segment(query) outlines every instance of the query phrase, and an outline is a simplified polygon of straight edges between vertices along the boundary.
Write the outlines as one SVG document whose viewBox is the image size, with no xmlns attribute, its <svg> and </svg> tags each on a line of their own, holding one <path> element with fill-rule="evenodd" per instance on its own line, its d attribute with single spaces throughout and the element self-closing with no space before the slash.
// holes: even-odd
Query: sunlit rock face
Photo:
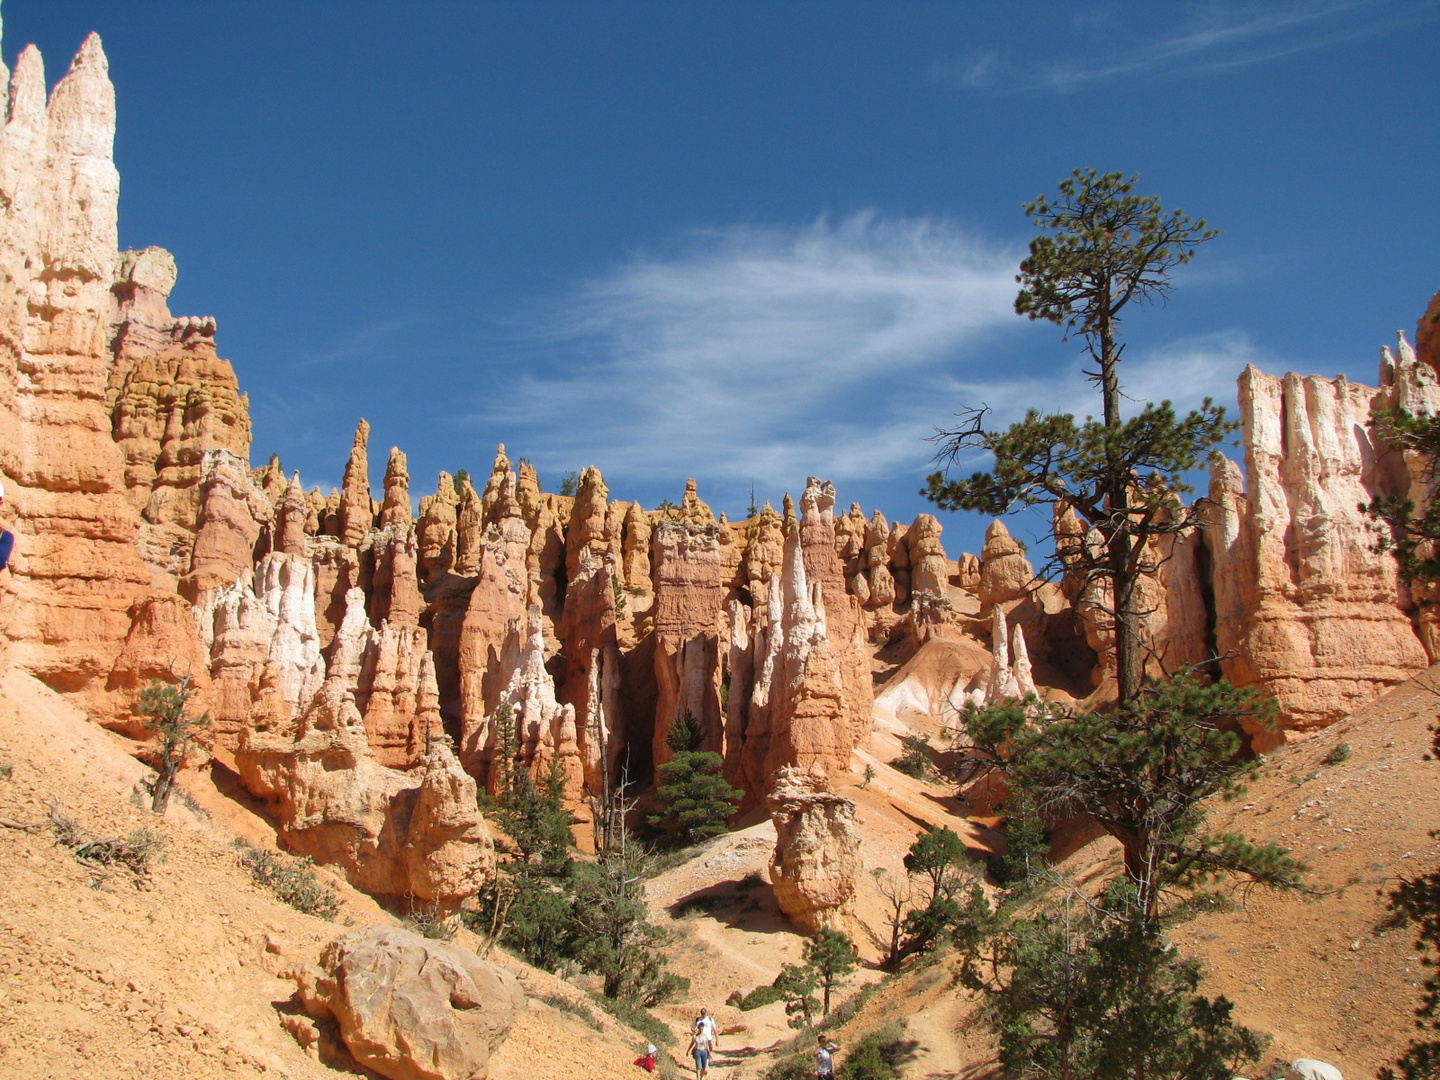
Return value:
<svg viewBox="0 0 1440 1080">
<path fill-rule="evenodd" d="M 282 838 L 378 893 L 447 899 L 470 887 L 491 856 L 473 792 L 518 769 L 559 776 L 577 828 L 624 774 L 643 788 L 670 755 L 674 723 L 687 715 L 750 811 L 770 803 L 794 835 L 776 859 L 777 885 L 796 920 L 818 926 L 846 905 L 847 811 L 827 790 L 871 736 L 878 675 L 886 724 L 919 702 L 931 714 L 1034 692 L 1099 705 L 1113 694 L 1114 638 L 1106 587 L 1068 568 L 1055 585 L 1034 580 L 1043 558 L 995 522 L 979 555 L 946 556 L 939 518 L 923 513 L 907 526 L 855 505 L 837 516 L 835 485 L 811 476 L 797 497 L 733 522 L 704 501 L 694 478 L 653 511 L 615 497 L 596 467 L 579 469 L 561 495 L 544 491 L 533 465 L 498 448 L 482 483 L 445 472 L 415 508 L 406 454 L 390 447 L 378 500 L 372 497 L 368 423 L 335 449 L 344 480 L 326 496 L 271 460 L 252 470 L 248 401 L 217 347 L 215 319 L 168 312 L 178 268 L 165 250 L 118 251 L 114 94 L 100 40 L 91 36 L 48 98 L 40 53 L 28 48 L 0 81 L 6 103 L 0 134 L 0 464 L 17 552 L 0 586 L 2 659 L 36 675 L 118 731 L 143 736 L 134 697 L 145 683 L 188 675 L 214 721 L 211 750 L 255 793 L 281 807 Z M 1244 463 L 1216 462 L 1202 531 L 1155 541 L 1144 556 L 1157 571 L 1141 585 L 1151 677 L 1212 660 L 1235 682 L 1263 687 L 1280 701 L 1282 732 L 1251 732 L 1256 749 L 1340 718 L 1440 656 L 1440 619 L 1404 589 L 1358 505 L 1380 497 L 1431 498 L 1425 464 L 1378 440 L 1367 422 L 1375 409 L 1440 410 L 1440 295 L 1422 317 L 1416 344 L 1383 351 L 1378 386 L 1248 369 L 1239 377 Z M 1062 507 L 1054 523 L 1068 543 L 1094 542 Z"/>
<path fill-rule="evenodd" d="M 100 39 L 91 34 L 48 99 L 40 52 L 28 47 L 1 83 L 8 97 L 0 143 L 0 420 L 0 464 L 17 548 L 0 611 L 0 633 L 9 660 L 77 698 L 103 719 L 117 715 L 106 684 L 137 616 L 153 628 L 158 610 L 142 601 L 174 590 L 177 578 L 188 569 L 202 452 L 219 447 L 248 453 L 249 421 L 228 365 L 213 355 L 214 320 L 172 318 L 164 303 L 174 279 L 174 261 L 162 250 L 117 251 L 118 176 L 112 159 L 116 101 Z M 174 643 L 180 661 L 193 650 L 189 641 Z"/>
<path fill-rule="evenodd" d="M 1241 685 L 1260 684 L 1279 699 L 1286 726 L 1305 729 L 1335 721 L 1427 666 L 1430 661 L 1412 622 L 1413 601 L 1398 582 L 1394 558 L 1376 551 L 1376 534 L 1358 505 L 1389 495 L 1429 497 L 1417 467 L 1389 445 L 1377 441 L 1368 425 L 1372 410 L 1397 407 L 1434 412 L 1440 403 L 1436 378 L 1402 338 L 1396 353 L 1383 350 L 1378 388 L 1336 379 L 1290 374 L 1278 379 L 1249 366 L 1239 380 L 1246 478 L 1234 463 L 1221 461 L 1212 468 L 1210 498 L 1216 505 L 1204 538 L 1210 555 L 1216 644 L 1226 675 Z"/>
<path fill-rule="evenodd" d="M 832 792 L 823 775 L 798 768 L 784 768 L 775 774 L 767 801 L 777 833 L 777 842 L 769 870 L 777 904 L 800 932 L 809 934 L 826 927 L 844 931 L 861 866 L 860 837 L 854 821 L 855 803 Z"/>
</svg>

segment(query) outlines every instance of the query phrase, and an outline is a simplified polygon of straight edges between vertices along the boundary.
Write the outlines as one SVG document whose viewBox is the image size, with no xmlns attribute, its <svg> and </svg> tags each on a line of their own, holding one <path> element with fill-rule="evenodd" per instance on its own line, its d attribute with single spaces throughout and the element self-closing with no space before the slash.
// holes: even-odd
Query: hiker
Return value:
<svg viewBox="0 0 1440 1080">
<path fill-rule="evenodd" d="M 706 1010 L 702 1009 L 701 1014 L 692 1025 L 691 1037 L 688 1049 L 693 1058 L 697 1080 L 705 1080 L 715 1042 L 715 1027 L 713 1019 L 709 1018 Z"/>
<path fill-rule="evenodd" d="M 833 1052 L 839 1048 L 834 1044 L 829 1042 L 826 1035 L 822 1034 L 818 1036 L 817 1048 L 815 1054 L 817 1065 L 816 1072 L 818 1080 L 833 1080 Z"/>
<path fill-rule="evenodd" d="M 15 538 L 12 532 L 0 526 L 0 571 L 8 570 L 10 560 L 13 550 Z M 3 483 L 0 483 L 0 508 L 3 508 L 4 498 L 4 490 Z"/>
<path fill-rule="evenodd" d="M 652 1044 L 647 1044 L 642 1056 L 634 1061 L 635 1065 L 644 1069 L 649 1072 L 654 1073 L 657 1068 L 656 1060 L 657 1048 Z"/>
<path fill-rule="evenodd" d="M 707 1029 L 712 1046 L 716 1040 L 718 1033 L 715 1021 L 708 1013 L 708 1008 L 702 1007 L 697 1017 L 692 1024 L 692 1032 L 699 1032 Z"/>
</svg>

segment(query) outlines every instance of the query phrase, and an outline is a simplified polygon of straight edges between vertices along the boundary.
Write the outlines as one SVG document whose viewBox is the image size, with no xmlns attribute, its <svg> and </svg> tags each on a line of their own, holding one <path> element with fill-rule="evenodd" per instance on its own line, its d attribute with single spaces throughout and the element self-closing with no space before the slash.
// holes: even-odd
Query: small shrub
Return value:
<svg viewBox="0 0 1440 1080">
<path fill-rule="evenodd" d="M 584 1005 L 558 994 L 546 994 L 540 996 L 539 1000 L 562 1012 L 576 1017 L 598 1032 L 603 1031 L 603 1023 L 593 1011 Z"/>
<path fill-rule="evenodd" d="M 674 1046 L 676 1039 L 670 1028 L 638 1003 L 624 999 L 603 997 L 605 996 L 592 993 L 592 999 L 596 1005 L 644 1037 L 650 1042 L 663 1047 Z"/>
<path fill-rule="evenodd" d="M 57 799 L 46 804 L 51 830 L 56 843 L 73 850 L 88 838 L 88 833 L 73 816 L 68 813 L 61 802 Z"/>
<path fill-rule="evenodd" d="M 175 787 L 172 793 L 188 811 L 199 817 L 209 820 L 212 814 L 197 802 L 191 793 L 181 787 Z"/>
<path fill-rule="evenodd" d="M 449 941 L 453 940 L 457 927 L 456 920 L 444 917 L 441 912 L 438 903 L 433 902 L 428 905 L 418 904 L 412 894 L 407 896 L 408 910 L 405 921 L 412 930 L 427 939 Z"/>
<path fill-rule="evenodd" d="M 149 876 L 151 869 L 164 861 L 165 837 L 158 832 L 144 828 L 134 830 L 125 837 L 94 837 L 71 815 L 58 799 L 47 803 L 48 824 L 56 843 L 70 849 L 75 858 L 87 866 L 97 878 L 96 883 L 112 868 L 121 868 L 131 871 L 138 884 Z"/>
<path fill-rule="evenodd" d="M 766 883 L 759 871 L 751 871 L 745 875 L 738 884 L 737 888 L 743 890 L 751 890 L 762 886 Z"/>
<path fill-rule="evenodd" d="M 685 917 L 704 913 L 707 914 L 724 907 L 731 902 L 731 898 L 721 895 L 712 894 L 695 896 L 681 902 L 674 909 L 674 914 L 678 917 Z"/>
<path fill-rule="evenodd" d="M 813 1057 L 806 1055 L 800 1055 L 783 1059 L 770 1067 L 763 1075 L 763 1080 L 813 1080 L 815 1070 Z"/>
<path fill-rule="evenodd" d="M 124 838 L 102 837 L 87 840 L 75 847 L 74 852 L 76 859 L 103 867 L 122 866 L 129 870 L 138 878 L 147 878 L 153 866 L 164 862 L 165 836 L 152 830 L 142 828 L 134 830 Z"/>
<path fill-rule="evenodd" d="M 13 770 L 13 764 L 8 763 L 0 763 L 0 779 L 9 780 L 12 778 Z"/>
<path fill-rule="evenodd" d="M 902 735 L 900 739 L 903 749 L 901 756 L 890 763 L 896 770 L 917 779 L 927 779 L 934 771 L 928 740 L 920 736 L 910 735 Z"/>
<path fill-rule="evenodd" d="M 895 1080 L 897 1075 L 892 1062 L 886 1053 L 879 1034 L 872 1033 L 861 1040 L 846 1056 L 836 1072 L 837 1080 Z"/>
<path fill-rule="evenodd" d="M 1350 757 L 1351 749 L 1348 743 L 1343 742 L 1336 745 L 1322 760 L 1322 764 L 1329 765 L 1336 765 L 1345 761 Z"/>
<path fill-rule="evenodd" d="M 299 911 L 333 922 L 340 909 L 340 901 L 333 889 L 319 881 L 308 858 L 287 859 L 258 848 L 239 838 L 233 843 L 239 854 L 239 861 L 256 883 L 272 892 L 278 899 Z"/>
<path fill-rule="evenodd" d="M 783 999 L 784 992 L 776 986 L 769 985 L 756 988 L 743 997 L 739 1006 L 742 1011 L 750 1011 Z"/>
</svg>

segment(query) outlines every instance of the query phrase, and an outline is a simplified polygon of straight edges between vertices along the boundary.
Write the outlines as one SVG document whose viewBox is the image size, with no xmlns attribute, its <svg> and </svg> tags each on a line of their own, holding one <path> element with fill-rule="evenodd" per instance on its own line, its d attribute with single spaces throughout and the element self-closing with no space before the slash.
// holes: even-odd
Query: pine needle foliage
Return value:
<svg viewBox="0 0 1440 1080">
<path fill-rule="evenodd" d="M 1437 1080 L 1440 1076 L 1440 973 L 1433 972 L 1424 981 L 1421 1003 L 1415 1010 L 1415 1027 L 1428 1037 L 1413 1039 L 1403 1055 L 1391 1066 L 1383 1067 L 1378 1074 L 1379 1080 Z M 1418 878 L 1405 880 L 1390 894 L 1389 909 L 1403 915 L 1418 926 L 1417 949 L 1429 949 L 1429 954 L 1421 962 L 1432 969 L 1440 967 L 1440 870 Z"/>
<path fill-rule="evenodd" d="M 1034 409 L 1004 431 L 986 430 L 987 406 L 962 409 L 957 427 L 936 430 L 937 458 L 947 467 L 928 476 L 922 495 L 942 508 L 1000 515 L 1039 505 L 1055 506 L 1057 559 L 1090 588 L 1091 601 L 1114 620 L 1120 700 L 1128 701 L 1137 695 L 1144 678 L 1143 604 L 1138 584 L 1159 569 L 1150 541 L 1191 531 L 1201 523 L 1198 510 L 1178 497 L 1190 491 L 1186 476 L 1202 464 L 1213 447 L 1236 427 L 1209 399 L 1181 418 L 1168 401 L 1146 405 L 1128 421 L 1121 418 L 1118 367 L 1124 347 L 1117 338 L 1122 313 L 1129 303 L 1159 302 L 1170 292 L 1170 271 L 1192 259 L 1197 246 L 1219 234 L 1177 210 L 1165 211 L 1158 198 L 1134 195 L 1136 178 L 1082 168 L 1061 182 L 1058 199 L 1041 196 L 1024 208 L 1040 231 L 1020 269 L 1016 313 L 1055 323 L 1084 338 L 1096 369 L 1088 374 L 1101 387 L 1102 417 L 1077 423 L 1073 414 L 1043 415 Z M 952 481 L 947 471 L 978 454 L 993 455 L 994 468 Z M 1067 526 L 1062 511 L 1074 511 L 1079 528 Z"/>
<path fill-rule="evenodd" d="M 807 965 L 785 964 L 773 984 L 781 993 L 789 1026 L 803 1030 L 812 1027 L 814 1017 L 820 1010 L 820 1001 L 815 995 L 818 979 L 815 970 Z"/>
<path fill-rule="evenodd" d="M 1203 971 L 1196 962 L 1182 959 L 1158 928 L 1130 912 L 1137 899 L 1131 886 L 1122 879 L 1098 902 L 1073 895 L 1030 918 L 1013 923 L 1005 937 L 1004 982 L 990 1000 L 991 1020 L 1000 1033 L 1000 1062 L 1008 1075 L 1036 1080 L 1229 1080 L 1243 1063 L 1258 1061 L 1266 1046 L 1262 1037 L 1233 1021 L 1233 1006 L 1223 997 L 1211 999 L 1197 993 Z"/>
<path fill-rule="evenodd" d="M 725 833 L 728 829 L 728 820 L 745 793 L 731 786 L 721 774 L 723 762 L 720 753 L 698 750 L 702 740 L 702 732 L 691 714 L 687 712 L 675 720 L 666 740 L 675 757 L 658 768 L 655 800 L 661 809 L 647 818 L 650 824 L 666 831 L 681 845 L 693 844 Z"/>
<path fill-rule="evenodd" d="M 1371 427 L 1377 436 L 1422 462 L 1422 479 L 1432 493 L 1425 508 L 1419 511 L 1412 499 L 1397 497 L 1376 499 L 1359 507 L 1384 527 L 1376 549 L 1394 554 L 1401 579 L 1412 586 L 1413 594 L 1422 605 L 1435 604 L 1440 571 L 1440 500 L 1434 497 L 1440 470 L 1440 417 L 1396 409 L 1372 413 Z M 1379 1080 L 1440 1080 L 1440 974 L 1433 972 L 1424 982 L 1421 1002 L 1415 1010 L 1415 1028 L 1425 1035 L 1412 1040 L 1402 1057 L 1378 1071 Z M 1440 968 L 1440 870 L 1427 875 L 1405 880 L 1390 894 L 1389 907 L 1418 926 L 1416 948 L 1430 950 L 1422 961 L 1427 967 Z M 1436 731 L 1431 756 L 1440 757 L 1440 727 Z"/>
<path fill-rule="evenodd" d="M 821 928 L 803 946 L 803 957 L 806 965 L 814 972 L 822 994 L 822 1011 L 825 1016 L 829 1016 L 832 991 L 858 966 L 858 953 L 852 940 L 843 932 L 828 928 Z"/>
<path fill-rule="evenodd" d="M 1422 586 L 1416 598 L 1423 604 L 1434 604 L 1433 587 L 1440 577 L 1440 500 L 1432 497 L 1421 511 L 1409 497 L 1391 496 L 1360 504 L 1358 508 L 1384 527 L 1376 543 L 1377 550 L 1394 554 L 1402 580 L 1408 584 Z M 1437 464 L 1440 460 L 1440 418 L 1423 412 L 1413 414 L 1403 409 L 1378 410 L 1371 415 L 1370 426 L 1377 437 L 1418 458 L 1423 464 L 1422 479 L 1434 490 L 1437 478 Z"/>
<path fill-rule="evenodd" d="M 1161 899 L 1168 889 L 1195 889 L 1233 875 L 1276 888 L 1299 889 L 1306 867 L 1276 844 L 1257 844 L 1236 833 L 1212 834 L 1204 829 L 1204 802 L 1212 796 L 1231 794 L 1256 771 L 1255 763 L 1241 759 L 1240 722 L 1274 729 L 1275 706 L 1252 688 L 1238 689 L 1224 681 L 1208 684 L 1188 674 L 1149 689 L 1113 712 L 1075 712 L 1033 701 L 980 709 L 972 704 L 961 714 L 961 727 L 976 752 L 1033 800 L 1039 812 L 1058 816 L 1083 812 L 1095 818 L 1123 846 L 1126 871 L 1137 891 L 1139 909 L 1152 926 L 1159 918 Z"/>
<path fill-rule="evenodd" d="M 1035 880 L 1046 867 L 1049 845 L 1044 824 L 1040 816 L 1033 797 L 1023 790 L 1015 790 L 1007 796 L 1002 808 L 1006 818 L 1006 849 L 1004 854 L 991 859 L 990 868 L 997 880 L 1013 889 L 1023 888 Z"/>
</svg>

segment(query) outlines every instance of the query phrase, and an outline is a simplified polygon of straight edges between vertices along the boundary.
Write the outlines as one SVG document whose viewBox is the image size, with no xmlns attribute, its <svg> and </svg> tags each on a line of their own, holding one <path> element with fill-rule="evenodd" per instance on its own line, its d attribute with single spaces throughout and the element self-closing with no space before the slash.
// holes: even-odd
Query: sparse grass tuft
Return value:
<svg viewBox="0 0 1440 1080">
<path fill-rule="evenodd" d="M 539 996 L 539 1000 L 560 1011 L 576 1017 L 598 1032 L 604 1031 L 603 1023 L 593 1011 L 584 1005 L 558 994 L 547 994 Z"/>
<path fill-rule="evenodd" d="M 340 900 L 334 890 L 318 881 L 309 858 L 287 859 L 256 847 L 238 837 L 234 842 L 241 864 L 249 873 L 255 882 L 273 893 L 281 900 L 298 911 L 330 921 L 334 920 L 340 909 Z"/>
</svg>

